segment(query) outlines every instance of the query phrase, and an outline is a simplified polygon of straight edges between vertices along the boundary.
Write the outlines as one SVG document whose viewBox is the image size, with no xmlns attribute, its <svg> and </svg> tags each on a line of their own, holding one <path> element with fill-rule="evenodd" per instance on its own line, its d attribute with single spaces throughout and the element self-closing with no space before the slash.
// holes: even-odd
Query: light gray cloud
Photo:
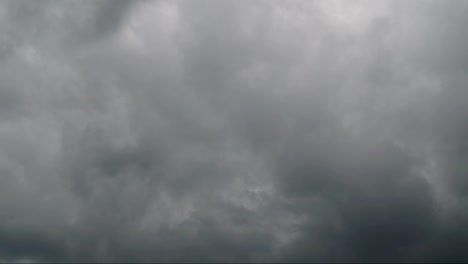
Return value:
<svg viewBox="0 0 468 264">
<path fill-rule="evenodd" d="M 287 262 L 376 261 L 467 261 L 463 246 L 468 241 L 466 211 L 466 112 L 466 40 L 464 36 L 466 5 L 464 1 L 217 1 L 17 1 L 0 2 L 0 148 L 0 260 L 30 261 L 237 262 L 283 261 Z"/>
</svg>

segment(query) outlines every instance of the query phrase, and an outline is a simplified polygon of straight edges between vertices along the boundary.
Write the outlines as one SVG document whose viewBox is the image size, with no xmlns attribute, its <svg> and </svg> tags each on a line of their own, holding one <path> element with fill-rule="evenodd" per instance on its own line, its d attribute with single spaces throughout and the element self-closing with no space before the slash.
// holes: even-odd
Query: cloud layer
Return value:
<svg viewBox="0 0 468 264">
<path fill-rule="evenodd" d="M 33 1 L 13 0 L 0 2 L 0 220 L 0 261 L 177 262 L 181 261 L 222 262 L 448 261 L 467 262 L 468 224 L 467 206 L 468 184 L 468 88 L 468 38 L 464 34 L 468 21 L 468 3 L 464 1 L 206 1 Z"/>
</svg>

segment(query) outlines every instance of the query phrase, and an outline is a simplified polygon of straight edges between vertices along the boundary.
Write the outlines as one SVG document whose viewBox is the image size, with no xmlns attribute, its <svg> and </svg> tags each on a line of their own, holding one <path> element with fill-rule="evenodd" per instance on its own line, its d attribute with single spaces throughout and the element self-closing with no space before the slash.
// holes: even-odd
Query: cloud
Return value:
<svg viewBox="0 0 468 264">
<path fill-rule="evenodd" d="M 12 261 L 201 262 L 226 262 L 439 261 L 462 262 L 468 259 L 462 248 L 467 240 L 466 199 L 466 94 L 464 29 L 466 4 L 461 1 L 374 2 L 370 1 L 253 1 L 249 2 L 207 1 L 105 1 L 97 2 L 59 1 L 15 1 L 0 2 L 0 106 L 0 204 L 0 260 Z"/>
</svg>

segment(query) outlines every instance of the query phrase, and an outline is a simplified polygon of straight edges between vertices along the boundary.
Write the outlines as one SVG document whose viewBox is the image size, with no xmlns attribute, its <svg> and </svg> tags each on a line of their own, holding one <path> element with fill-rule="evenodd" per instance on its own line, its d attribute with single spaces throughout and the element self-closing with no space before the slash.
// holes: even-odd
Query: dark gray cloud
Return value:
<svg viewBox="0 0 468 264">
<path fill-rule="evenodd" d="M 0 224 L 0 261 L 175 262 L 257 262 L 414 261 L 467 262 L 464 246 L 468 241 L 467 196 L 468 112 L 465 70 L 468 66 L 467 39 L 463 33 L 468 22 L 466 1 L 204 1 L 0 1 Z"/>
</svg>

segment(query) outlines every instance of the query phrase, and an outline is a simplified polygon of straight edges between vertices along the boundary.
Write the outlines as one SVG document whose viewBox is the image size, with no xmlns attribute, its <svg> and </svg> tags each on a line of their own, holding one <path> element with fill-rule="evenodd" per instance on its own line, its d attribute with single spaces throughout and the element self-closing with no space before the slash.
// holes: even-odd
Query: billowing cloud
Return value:
<svg viewBox="0 0 468 264">
<path fill-rule="evenodd" d="M 466 198 L 468 194 L 467 93 L 468 40 L 463 33 L 468 23 L 466 1 L 210 1 L 28 1 L 0 1 L 0 223 L 0 261 L 179 262 L 234 262 L 436 261 L 467 262 L 468 225 Z"/>
</svg>

